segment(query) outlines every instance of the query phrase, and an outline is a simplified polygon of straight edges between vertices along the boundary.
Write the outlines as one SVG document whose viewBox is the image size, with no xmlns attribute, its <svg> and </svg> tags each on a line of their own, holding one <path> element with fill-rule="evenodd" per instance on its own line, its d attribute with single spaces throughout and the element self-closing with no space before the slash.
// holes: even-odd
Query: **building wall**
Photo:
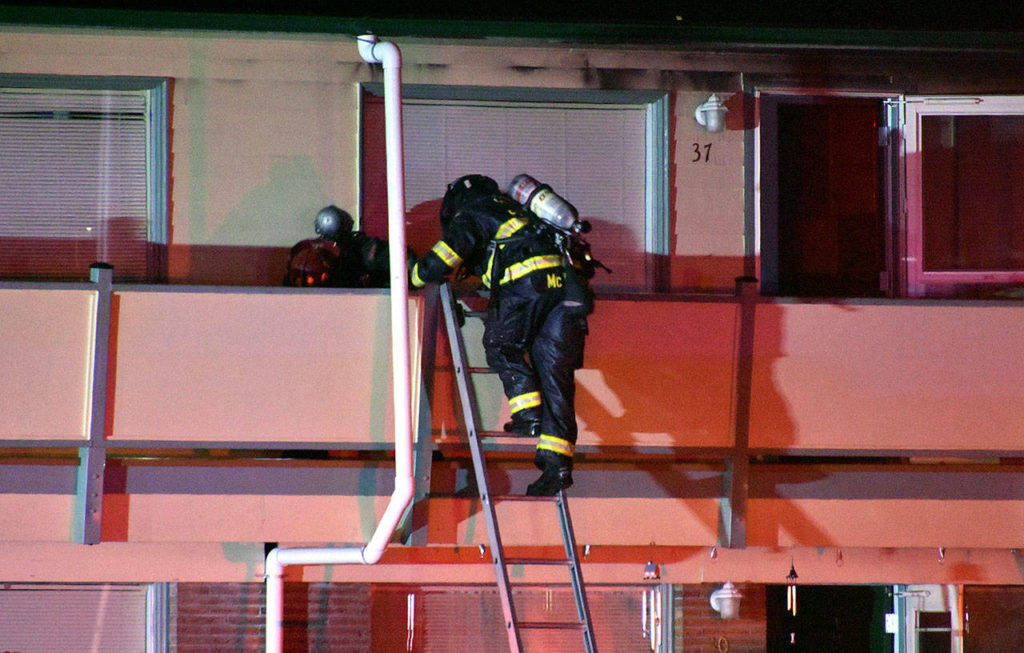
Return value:
<svg viewBox="0 0 1024 653">
<path fill-rule="evenodd" d="M 598 318 L 619 326 L 595 330 L 586 368 L 580 372 L 583 463 L 578 477 L 580 543 L 595 542 L 593 578 L 603 583 L 631 583 L 650 555 L 660 558 L 665 582 L 778 582 L 794 560 L 806 582 L 1021 582 L 1013 523 L 1022 499 L 1016 486 L 999 494 L 998 478 L 966 489 L 936 480 L 919 490 L 914 478 L 893 490 L 868 473 L 829 487 L 825 500 L 813 477 L 803 476 L 803 488 L 765 482 L 749 503 L 749 548 L 709 555 L 720 538 L 721 472 L 689 474 L 668 453 L 650 467 L 608 462 L 609 449 L 640 457 L 661 447 L 729 447 L 735 443 L 736 320 L 733 305 L 673 306 L 650 301 L 641 315 L 622 303 Z M 358 211 L 358 84 L 380 78 L 380 71 L 359 60 L 352 36 L 26 28 L 0 27 L 0 70 L 42 75 L 139 75 L 171 78 L 171 216 L 168 272 L 172 283 L 279 285 L 287 247 L 311 234 L 311 216 L 327 202 Z M 405 83 L 583 89 L 658 89 L 671 94 L 671 280 L 674 288 L 721 291 L 747 270 L 751 231 L 745 179 L 752 98 L 741 94 L 740 73 L 754 86 L 912 92 L 1019 91 L 1018 68 L 971 76 L 919 58 L 699 53 L 661 49 L 507 45 L 396 38 L 403 51 Z M 925 319 L 926 306 L 898 319 L 894 307 L 765 305 L 760 310 L 751 385 L 750 445 L 802 453 L 841 448 L 911 447 L 1013 451 L 1021 419 L 1019 396 L 1019 369 L 1004 366 L 1024 341 L 1013 307 L 965 320 L 951 307 L 940 320 Z M 353 488 L 328 499 L 329 520 L 311 514 L 312 497 L 283 489 L 293 477 L 283 474 L 271 495 L 248 491 L 253 477 L 211 474 L 225 491 L 183 487 L 183 474 L 169 488 L 159 483 L 163 471 L 134 460 L 132 472 L 108 477 L 103 541 L 91 548 L 69 541 L 76 516 L 73 459 L 52 463 L 66 468 L 55 490 L 4 488 L 2 579 L 79 582 L 179 581 L 177 636 L 180 650 L 259 650 L 263 541 L 364 540 L 390 490 L 381 464 L 348 450 Z M 485 541 L 474 500 L 444 496 L 430 502 L 429 547 L 393 547 L 378 567 L 310 568 L 297 572 L 311 585 L 289 585 L 288 610 L 297 610 L 287 641 L 315 641 L 324 649 L 366 646 L 366 612 L 345 606 L 367 604 L 368 581 L 427 582 L 441 574 L 452 582 L 493 583 L 493 570 L 475 551 Z M 55 378 L 70 399 L 47 403 L 38 414 L 6 412 L 7 439 L 25 438 L 22 426 L 74 425 L 58 435 L 82 437 L 83 374 Z M 734 650 L 758 650 L 757 614 L 724 625 L 707 611 L 704 585 L 683 594 L 692 603 L 694 647 L 725 635 Z M 32 352 L 5 336 L 2 354 L 33 373 L 17 372 L 52 389 L 54 369 L 67 369 L 60 353 L 87 367 L 82 339 L 55 351 L 41 373 Z M 154 371 L 139 340 L 139 356 L 123 362 L 118 429 L 140 416 L 148 399 L 166 399 L 187 385 L 131 396 L 130 372 Z M 728 97 L 728 131 L 707 135 L 692 120 L 693 109 L 713 91 Z M 607 495 L 624 464 L 650 479 L 626 502 Z M 438 447 L 457 430 L 449 397 L 432 406 Z M 18 406 L 37 407 L 26 398 L 43 396 L 9 380 L 3 388 Z M 658 319 L 678 309 L 698 314 L 728 312 L 727 319 Z M 517 480 L 534 473 L 525 456 L 505 467 Z M 536 531 L 523 530 L 518 543 L 537 543 Z M 993 349 L 980 346 L 978 332 L 992 333 Z M 436 486 L 456 485 L 438 466 Z M 848 438 L 850 418 L 858 419 L 857 440 Z M 194 414 L 178 414 L 185 427 L 195 427 Z M 543 545 L 557 543 L 557 534 L 541 533 Z M 235 420 L 224 428 L 235 435 L 245 424 Z M 167 426 L 159 413 L 147 425 Z M 338 625 L 325 615 L 348 614 Z M 641 321 L 649 336 L 630 326 Z"/>
<path fill-rule="evenodd" d="M 358 56 L 355 35 L 28 27 L 0 26 L 0 70 L 14 74 L 151 76 L 171 78 L 171 215 L 168 272 L 171 282 L 266 285 L 280 285 L 287 247 L 312 234 L 311 219 L 320 207 L 332 203 L 359 214 L 359 84 L 383 79 L 380 67 L 367 64 Z M 477 39 L 432 39 L 398 36 L 393 41 L 402 49 L 404 84 L 544 89 L 655 90 L 669 93 L 672 116 L 670 127 L 670 281 L 674 289 L 718 292 L 730 289 L 734 277 L 752 273 L 752 256 L 757 248 L 748 168 L 757 122 L 757 98 L 752 92 L 873 93 L 876 97 L 906 93 L 1020 93 L 1016 54 L 1002 52 L 957 54 L 957 73 L 945 65 L 950 53 L 895 50 L 882 53 L 804 50 L 756 51 L 688 47 L 600 46 Z M 694 110 L 714 91 L 729 109 L 724 133 L 708 134 L 694 120 Z"/>
<path fill-rule="evenodd" d="M 491 585 L 392 584 L 287 582 L 284 589 L 284 650 L 314 653 L 338 652 L 353 653 L 408 651 L 415 653 L 434 651 L 502 651 L 508 644 L 497 590 Z M 251 583 L 177 583 L 173 603 L 173 639 L 178 653 L 255 653 L 263 649 L 263 585 Z M 648 649 L 650 639 L 641 626 L 642 596 L 647 586 L 594 587 L 587 594 L 597 646 L 603 651 L 624 653 Z M 716 615 L 706 614 L 709 609 L 703 587 L 685 588 L 686 598 L 674 616 L 688 626 L 686 645 L 677 644 L 674 650 L 692 650 L 711 633 L 728 632 L 735 651 L 752 651 L 764 649 L 764 617 L 763 592 L 751 589 L 749 613 L 734 622 L 724 623 Z M 575 606 L 568 585 L 546 588 L 534 586 L 515 590 L 516 615 L 521 622 L 575 621 Z M 581 636 L 577 631 L 522 631 L 521 638 L 525 650 L 578 650 Z M 760 648 L 734 648 L 743 641 L 760 642 Z"/>
<path fill-rule="evenodd" d="M 728 651 L 732 653 L 760 653 L 766 650 L 766 617 L 765 586 L 748 584 L 736 587 L 742 594 L 738 618 L 726 620 L 711 608 L 709 598 L 712 591 L 718 589 L 719 585 L 686 585 L 677 587 L 675 622 L 676 636 L 676 650 L 698 653 L 709 653 L 717 651 Z"/>
<path fill-rule="evenodd" d="M 263 651 L 264 613 L 264 586 L 257 583 L 181 583 L 176 586 L 175 617 L 172 627 L 177 653 L 238 653 Z M 356 653 L 371 651 L 373 624 L 371 617 L 371 587 L 367 584 L 336 584 L 286 583 L 284 597 L 284 650 L 316 652 L 341 651 Z"/>
<path fill-rule="evenodd" d="M 287 247 L 312 234 L 312 218 L 320 207 L 332 202 L 356 215 L 359 209 L 359 83 L 381 80 L 381 70 L 362 62 L 353 36 L 94 30 L 52 30 L 0 27 L 0 65 L 5 72 L 44 75 L 117 75 L 171 78 L 171 216 L 168 270 L 171 282 L 280 285 Z M 737 76 L 689 72 L 686 58 L 662 53 L 473 44 L 468 46 L 400 39 L 403 83 L 573 89 L 656 89 L 672 93 L 673 176 L 671 181 L 673 280 L 680 287 L 726 290 L 741 272 L 744 249 L 743 192 L 743 131 L 739 128 L 718 134 L 705 134 L 693 119 L 693 111 L 712 90 L 728 95 L 738 90 Z M 691 161 L 694 147 L 711 154 L 698 162 Z"/>
</svg>

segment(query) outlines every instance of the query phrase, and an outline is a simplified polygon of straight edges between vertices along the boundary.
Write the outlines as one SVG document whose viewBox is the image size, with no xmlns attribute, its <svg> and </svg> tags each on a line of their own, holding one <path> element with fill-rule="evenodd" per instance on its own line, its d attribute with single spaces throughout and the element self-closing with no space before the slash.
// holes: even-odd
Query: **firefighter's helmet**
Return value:
<svg viewBox="0 0 1024 653">
<path fill-rule="evenodd" d="M 337 244 L 329 240 L 317 239 L 308 239 L 298 243 L 291 249 L 287 269 L 286 285 L 301 287 L 327 287 L 336 285 L 336 275 L 340 252 Z"/>
<path fill-rule="evenodd" d="M 442 200 L 440 212 L 440 218 L 442 226 L 446 226 L 451 219 L 470 202 L 475 201 L 483 197 L 489 197 L 502 193 L 495 179 L 483 175 L 473 174 L 463 176 L 448 185 L 446 192 Z"/>
<path fill-rule="evenodd" d="M 330 205 L 320 210 L 317 214 L 314 221 L 315 232 L 321 237 L 336 240 L 345 232 L 350 232 L 354 223 L 353 219 L 348 213 L 334 205 Z"/>
</svg>

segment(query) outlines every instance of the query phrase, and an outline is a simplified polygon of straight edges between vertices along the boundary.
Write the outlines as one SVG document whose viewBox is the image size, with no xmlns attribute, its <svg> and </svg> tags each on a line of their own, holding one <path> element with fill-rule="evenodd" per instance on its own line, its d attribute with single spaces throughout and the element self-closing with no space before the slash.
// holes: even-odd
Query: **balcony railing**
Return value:
<svg viewBox="0 0 1024 653">
<path fill-rule="evenodd" d="M 652 532 L 676 544 L 770 545 L 842 541 L 889 546 L 890 535 L 844 532 L 851 519 L 872 518 L 881 502 L 897 513 L 911 500 L 915 512 L 968 510 L 997 525 L 1024 497 L 1004 481 L 1021 473 L 1011 462 L 1024 456 L 1024 307 L 1017 303 L 868 300 L 829 302 L 761 298 L 748 286 L 735 297 L 601 299 L 592 317 L 584 368 L 578 372 L 579 463 L 577 520 L 591 543 L 648 543 Z M 49 513 L 49 522 L 7 538 L 62 539 L 71 520 L 75 541 L 165 541 L 177 537 L 207 541 L 360 541 L 388 497 L 387 453 L 391 441 L 389 297 L 386 291 L 112 285 L 99 271 L 93 284 L 0 284 L 0 448 L 11 472 L 0 492 L 0 513 L 23 514 L 29 504 Z M 437 479 L 457 477 L 462 436 L 443 340 L 435 344 L 431 296 L 413 297 L 414 396 L 418 399 L 422 353 L 428 402 L 418 407 L 418 508 L 428 521 L 419 543 L 478 541 L 469 508 Z M 500 389 L 492 378 L 479 391 L 486 431 L 508 417 Z M 657 522 L 627 533 L 606 523 L 610 505 L 629 504 L 632 522 Z M 513 455 L 497 465 L 514 485 L 531 472 L 528 458 Z M 952 460 L 990 464 L 924 471 L 915 460 Z M 286 517 L 299 504 L 324 516 L 315 526 Z M 53 467 L 39 451 L 76 451 L 78 460 Z M 929 545 L 950 535 L 918 530 L 913 541 Z M 196 451 L 250 452 L 242 456 L 196 458 Z M 282 457 L 259 452 L 334 452 Z M 803 531 L 783 535 L 784 524 L 804 523 Z M 431 462 L 431 452 L 455 452 L 443 462 Z M 1001 545 L 1002 539 L 979 535 L 982 544 Z M 527 542 L 547 537 L 523 530 Z M 202 498 L 222 497 L 216 508 Z"/>
</svg>

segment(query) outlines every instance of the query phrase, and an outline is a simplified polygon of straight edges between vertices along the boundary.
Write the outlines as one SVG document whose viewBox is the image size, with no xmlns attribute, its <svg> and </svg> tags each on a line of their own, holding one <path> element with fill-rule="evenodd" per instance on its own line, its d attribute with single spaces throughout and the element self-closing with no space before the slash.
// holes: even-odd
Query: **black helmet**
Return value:
<svg viewBox="0 0 1024 653">
<path fill-rule="evenodd" d="M 354 223 L 353 218 L 345 211 L 333 205 L 330 205 L 320 210 L 316 216 L 314 222 L 314 227 L 317 234 L 323 238 L 338 239 L 342 233 L 351 231 Z"/>
<path fill-rule="evenodd" d="M 455 214 L 464 208 L 466 204 L 483 197 L 489 197 L 502 193 L 495 179 L 483 175 L 473 174 L 462 176 L 447 186 L 447 190 L 442 200 L 440 216 L 442 226 L 446 226 Z"/>
</svg>

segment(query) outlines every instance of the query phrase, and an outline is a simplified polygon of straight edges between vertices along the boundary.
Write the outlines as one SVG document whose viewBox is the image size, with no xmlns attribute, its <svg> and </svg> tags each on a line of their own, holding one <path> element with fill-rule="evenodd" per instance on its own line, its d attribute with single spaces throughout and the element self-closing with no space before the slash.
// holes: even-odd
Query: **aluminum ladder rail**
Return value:
<svg viewBox="0 0 1024 653">
<path fill-rule="evenodd" d="M 483 312 L 463 312 L 455 297 L 450 283 L 446 282 L 440 285 L 441 303 L 450 345 L 453 365 L 468 441 L 470 446 L 479 496 L 491 547 L 492 557 L 511 653 L 523 653 L 521 630 L 575 630 L 581 632 L 585 653 L 597 653 L 593 630 L 567 498 L 564 489 L 554 496 L 534 497 L 522 495 L 497 497 L 491 495 L 488 488 L 486 463 L 480 437 L 510 434 L 502 432 L 481 432 L 479 428 L 479 413 L 471 377 L 474 373 L 494 373 L 487 368 L 473 368 L 469 366 L 462 326 L 466 317 L 482 318 Z M 520 622 L 517 618 L 508 571 L 508 565 L 559 565 L 568 567 L 578 620 L 574 622 Z M 554 503 L 557 507 L 566 558 L 506 558 L 494 505 L 499 501 Z"/>
</svg>

